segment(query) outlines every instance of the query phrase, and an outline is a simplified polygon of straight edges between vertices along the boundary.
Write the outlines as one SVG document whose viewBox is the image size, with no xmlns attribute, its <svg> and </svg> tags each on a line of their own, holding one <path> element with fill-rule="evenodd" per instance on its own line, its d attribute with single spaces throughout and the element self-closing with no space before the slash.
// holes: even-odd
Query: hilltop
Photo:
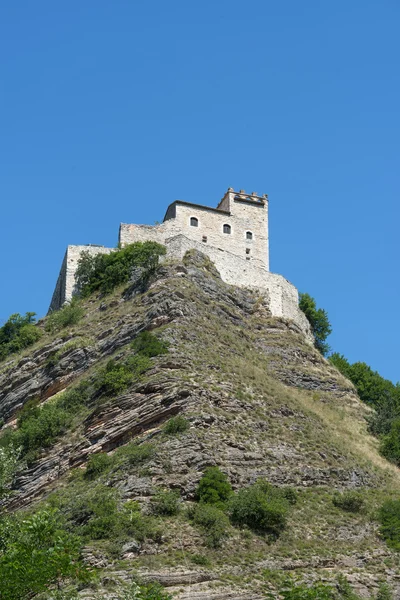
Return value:
<svg viewBox="0 0 400 600">
<path fill-rule="evenodd" d="M 294 575 L 307 584 L 319 580 L 335 583 L 338 574 L 346 577 L 356 593 L 366 598 L 376 595 L 380 582 L 389 582 L 395 593 L 400 594 L 398 555 L 386 545 L 380 534 L 375 512 L 384 500 L 399 492 L 399 471 L 378 454 L 377 440 L 368 433 L 366 417 L 372 410 L 360 401 L 352 384 L 309 343 L 300 327 L 291 321 L 272 316 L 263 294 L 224 283 L 210 259 L 194 249 L 181 260 L 171 260 L 160 266 L 146 284 L 134 273 L 130 282 L 107 295 L 93 294 L 79 302 L 80 314 L 76 324 L 51 330 L 41 321 L 42 337 L 32 346 L 0 363 L 0 415 L 4 437 L 18 424 L 40 422 L 41 407 L 63 406 L 57 434 L 38 444 L 28 440 L 41 440 L 40 432 L 21 438 L 26 445 L 26 456 L 3 503 L 5 511 L 30 515 L 37 511 L 55 509 L 67 520 L 67 530 L 81 536 L 83 563 L 96 572 L 95 579 L 77 587 L 80 598 L 124 598 L 122 589 L 134 579 L 159 582 L 169 594 L 182 600 L 260 600 L 270 593 L 276 598 L 285 576 Z M 209 466 L 220 468 L 235 493 L 263 479 L 285 493 L 286 525 L 273 536 L 216 517 L 211 526 L 194 514 L 200 479 Z M 336 493 L 350 491 L 361 493 L 365 509 L 351 513 L 333 501 Z M 224 528 L 219 540 L 210 539 L 210 529 Z M 150 344 L 156 344 L 156 351 L 147 351 Z M 69 581 L 63 581 L 60 588 L 66 590 Z M 125 522 L 127 509 L 132 517 Z"/>
</svg>

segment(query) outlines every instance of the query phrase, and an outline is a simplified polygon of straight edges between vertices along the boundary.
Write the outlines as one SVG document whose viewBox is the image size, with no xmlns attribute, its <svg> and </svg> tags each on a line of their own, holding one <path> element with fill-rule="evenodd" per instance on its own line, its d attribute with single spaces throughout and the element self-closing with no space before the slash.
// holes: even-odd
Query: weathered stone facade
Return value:
<svg viewBox="0 0 400 600">
<path fill-rule="evenodd" d="M 258 289 L 268 296 L 271 315 L 292 320 L 301 326 L 306 335 L 310 337 L 308 321 L 298 307 L 298 293 L 296 288 L 282 276 L 269 272 L 268 203 L 267 195 L 259 196 L 255 193 L 248 195 L 243 190 L 236 192 L 230 187 L 217 207 L 213 208 L 177 200 L 169 206 L 162 223 L 154 226 L 129 224 L 120 224 L 119 243 L 121 247 L 139 241 L 156 241 L 166 246 L 168 258 L 182 259 L 187 250 L 196 249 L 207 255 L 214 263 L 224 281 L 233 285 Z M 91 254 L 108 253 L 114 250 L 101 246 L 68 246 L 50 306 L 50 310 L 55 310 L 71 299 L 75 291 L 75 273 L 81 252 L 87 249 Z"/>
</svg>

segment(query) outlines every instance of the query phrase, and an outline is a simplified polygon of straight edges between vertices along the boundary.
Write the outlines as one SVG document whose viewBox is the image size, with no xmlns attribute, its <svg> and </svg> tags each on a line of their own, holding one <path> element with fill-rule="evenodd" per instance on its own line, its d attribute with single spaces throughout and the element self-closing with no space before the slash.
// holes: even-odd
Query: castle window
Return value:
<svg viewBox="0 0 400 600">
<path fill-rule="evenodd" d="M 191 217 L 190 220 L 190 226 L 197 227 L 198 227 L 198 219 L 195 217 Z"/>
<path fill-rule="evenodd" d="M 205 244 L 207 241 L 207 236 L 202 236 L 202 240 Z"/>
<path fill-rule="evenodd" d="M 231 232 L 231 226 L 228 224 L 224 224 L 223 227 L 223 233 L 228 234 L 232 233 Z"/>
<path fill-rule="evenodd" d="M 249 255 L 250 253 L 250 248 L 246 248 L 246 254 Z"/>
<path fill-rule="evenodd" d="M 246 233 L 246 238 L 247 240 L 251 240 L 253 239 L 253 235 L 252 232 L 248 231 Z"/>
</svg>

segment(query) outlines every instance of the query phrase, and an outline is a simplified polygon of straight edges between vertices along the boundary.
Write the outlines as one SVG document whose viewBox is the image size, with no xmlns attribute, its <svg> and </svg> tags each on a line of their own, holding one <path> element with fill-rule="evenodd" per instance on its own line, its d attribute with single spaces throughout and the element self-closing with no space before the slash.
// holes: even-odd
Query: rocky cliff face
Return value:
<svg viewBox="0 0 400 600">
<path fill-rule="evenodd" d="M 372 514 L 382 497 L 399 486 L 398 472 L 378 455 L 375 440 L 367 434 L 365 416 L 369 410 L 359 401 L 351 384 L 309 345 L 295 324 L 272 318 L 261 296 L 223 283 L 209 259 L 195 252 L 179 264 L 163 265 L 145 292 L 133 282 L 128 289 L 108 297 L 88 299 L 84 320 L 61 335 L 47 335 L 32 349 L 0 366 L 0 416 L 8 427 L 13 426 L 19 410 L 32 398 L 48 403 L 67 387 L 90 375 L 110 357 L 119 360 L 140 331 L 150 330 L 169 342 L 169 353 L 152 359 L 151 369 L 122 394 L 89 407 L 84 418 L 41 455 L 38 460 L 18 474 L 7 506 L 9 510 L 20 510 L 44 501 L 52 491 L 68 487 L 71 474 L 84 467 L 91 453 L 113 452 L 128 442 L 153 443 L 155 450 L 144 467 L 108 473 L 104 484 L 118 490 L 122 503 L 133 498 L 146 507 L 158 489 L 178 489 L 183 503 L 189 505 L 205 467 L 218 464 L 236 490 L 263 477 L 278 486 L 291 485 L 299 491 L 299 500 L 291 512 L 288 527 L 274 543 L 249 531 L 233 530 L 220 549 L 206 549 L 201 533 L 184 517 L 165 519 L 165 532 L 157 542 L 128 545 L 119 557 L 110 557 L 97 546 L 85 548 L 86 561 L 101 568 L 99 594 L 112 599 L 111 584 L 117 587 L 138 571 L 147 580 L 158 580 L 180 599 L 264 599 L 267 588 L 273 591 L 277 572 L 293 573 L 310 581 L 320 578 L 329 580 L 338 573 L 345 574 L 358 592 L 367 598 L 376 591 L 379 581 L 388 580 L 400 594 L 398 559 L 380 539 Z M 333 491 L 358 488 L 365 496 L 369 513 L 357 514 L 344 513 L 332 505 Z M 165 421 L 178 414 L 186 417 L 190 427 L 179 435 L 167 436 L 162 432 Z M 208 557 L 206 566 L 197 566 L 190 558 L 200 554 Z M 82 598 L 94 597 L 90 589 L 80 591 Z"/>
</svg>

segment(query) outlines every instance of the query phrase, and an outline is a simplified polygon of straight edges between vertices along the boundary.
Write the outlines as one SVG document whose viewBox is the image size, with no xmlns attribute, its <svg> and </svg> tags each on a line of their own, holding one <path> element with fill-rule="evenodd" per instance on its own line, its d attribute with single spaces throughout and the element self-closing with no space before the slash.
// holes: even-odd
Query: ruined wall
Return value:
<svg viewBox="0 0 400 600">
<path fill-rule="evenodd" d="M 49 312 L 57 310 L 63 306 L 63 304 L 71 299 L 75 291 L 75 274 L 80 256 L 83 251 L 87 251 L 92 257 L 100 253 L 110 253 L 116 249 L 108 248 L 103 246 L 85 245 L 69 245 L 65 254 L 63 262 L 60 271 L 56 286 L 49 308 Z"/>
</svg>

